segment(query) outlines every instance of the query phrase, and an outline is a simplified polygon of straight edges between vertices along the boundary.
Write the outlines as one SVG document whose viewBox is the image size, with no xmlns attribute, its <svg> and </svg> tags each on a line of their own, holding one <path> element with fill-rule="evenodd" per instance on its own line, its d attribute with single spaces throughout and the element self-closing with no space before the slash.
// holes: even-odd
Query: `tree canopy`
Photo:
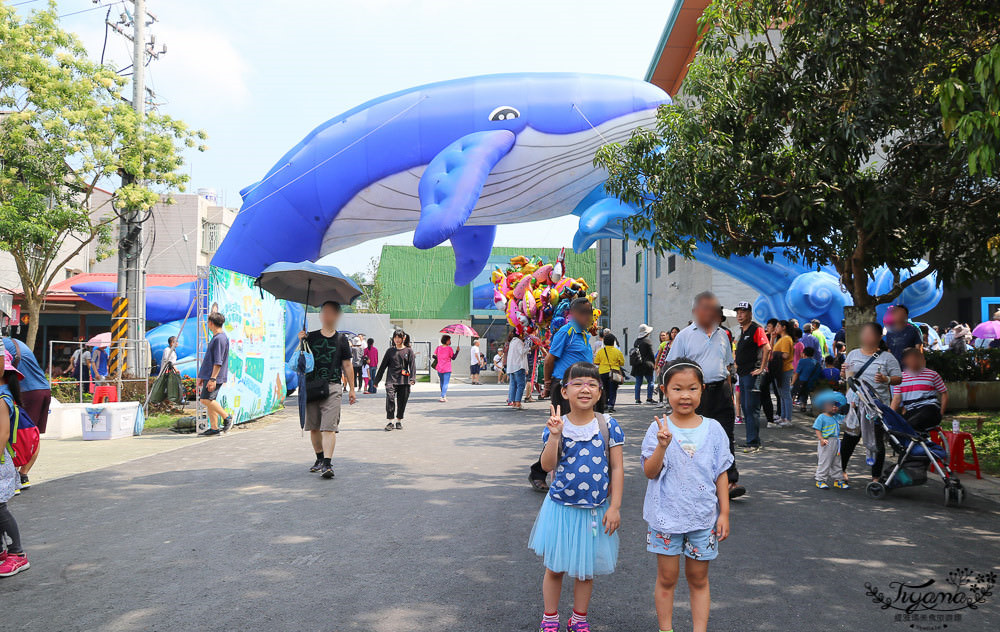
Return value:
<svg viewBox="0 0 1000 632">
<path fill-rule="evenodd" d="M 638 131 L 627 143 L 603 147 L 596 159 L 609 170 L 608 190 L 641 211 L 625 223 L 627 232 L 658 250 L 673 250 L 692 257 L 696 241 L 705 241 L 720 255 L 767 255 L 769 249 L 784 246 L 810 265 L 834 265 L 856 306 L 871 314 L 876 304 L 893 300 L 910 284 L 934 272 L 940 282 L 963 282 L 1000 273 L 995 237 L 1000 234 L 1000 183 L 980 170 L 969 170 L 969 147 L 953 141 L 943 122 L 939 88 L 953 77 L 972 77 L 985 41 L 997 41 L 998 22 L 989 1 L 822 0 L 718 0 L 705 10 L 700 22 L 702 41 L 674 104 L 661 108 L 656 129 Z M 906 270 L 926 258 L 927 270 L 897 281 L 887 294 L 870 296 L 867 281 L 877 267 Z"/>
<path fill-rule="evenodd" d="M 205 134 L 191 131 L 181 122 L 153 111 L 141 120 L 123 94 L 125 80 L 113 68 L 90 61 L 78 37 L 60 28 L 53 1 L 48 8 L 22 16 L 9 6 L 0 4 L 0 247 L 13 255 L 23 289 L 29 321 L 27 344 L 34 345 L 41 301 L 60 269 L 92 242 L 98 243 L 97 255 L 100 259 L 113 253 L 112 228 L 122 212 L 147 212 L 170 191 L 182 190 L 188 176 L 181 171 L 184 147 L 194 147 Z M 112 191 L 101 205 L 94 202 L 98 185 Z M 118 186 L 118 176 L 131 176 L 128 186 Z"/>
</svg>

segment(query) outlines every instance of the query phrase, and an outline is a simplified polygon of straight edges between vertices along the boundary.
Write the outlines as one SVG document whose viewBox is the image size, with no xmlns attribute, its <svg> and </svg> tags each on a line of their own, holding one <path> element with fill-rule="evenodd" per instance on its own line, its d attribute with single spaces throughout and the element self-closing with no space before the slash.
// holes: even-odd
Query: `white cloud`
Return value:
<svg viewBox="0 0 1000 632">
<path fill-rule="evenodd" d="M 168 52 L 152 64 L 150 73 L 154 83 L 154 88 L 163 93 L 170 102 L 184 109 L 215 110 L 237 107 L 246 102 L 250 93 L 248 82 L 250 67 L 230 41 L 219 31 L 197 27 L 191 28 L 164 25 L 157 28 L 157 46 L 167 44 Z"/>
</svg>

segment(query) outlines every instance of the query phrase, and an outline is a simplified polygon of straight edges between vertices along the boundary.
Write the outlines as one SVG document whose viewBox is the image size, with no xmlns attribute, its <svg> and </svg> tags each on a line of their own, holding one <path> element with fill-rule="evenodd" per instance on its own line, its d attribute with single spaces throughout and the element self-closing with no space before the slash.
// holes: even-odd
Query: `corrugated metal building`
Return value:
<svg viewBox="0 0 1000 632">
<path fill-rule="evenodd" d="M 468 286 L 456 286 L 454 282 L 455 265 L 454 252 L 451 247 L 438 247 L 423 251 L 411 246 L 383 246 L 377 276 L 383 296 L 383 311 L 388 313 L 392 323 L 410 333 L 419 361 L 430 356 L 431 351 L 439 344 L 440 330 L 444 325 L 460 322 L 472 326 L 482 337 L 480 347 L 488 359 L 492 358 L 498 347 L 505 341 L 508 329 L 505 315 L 495 309 L 492 302 L 493 288 L 489 281 L 490 272 L 495 265 L 507 266 L 510 258 L 523 255 L 540 258 L 547 262 L 555 261 L 559 254 L 559 248 L 540 248 L 494 247 L 487 268 Z M 574 278 L 583 278 L 594 291 L 597 268 L 596 249 L 591 249 L 581 254 L 566 251 L 566 272 Z M 454 364 L 453 374 L 456 378 L 469 375 L 470 358 L 468 337 L 454 340 L 461 348 Z M 418 364 L 418 370 L 430 368 Z"/>
<path fill-rule="evenodd" d="M 387 246 L 382 249 L 377 278 L 386 297 L 387 311 L 392 319 L 469 319 L 471 315 L 484 316 L 482 310 L 473 310 L 472 293 L 479 281 L 460 287 L 454 284 L 455 263 L 453 248 L 443 247 L 421 250 L 411 246 Z M 567 250 L 565 262 L 567 273 L 575 278 L 582 277 L 596 292 L 596 249 L 591 249 L 581 254 Z M 513 247 L 494 247 L 492 259 L 507 259 L 521 255 L 539 257 L 546 261 L 556 260 L 559 248 L 524 249 Z M 499 318 L 504 316 L 494 310 L 495 315 Z"/>
</svg>

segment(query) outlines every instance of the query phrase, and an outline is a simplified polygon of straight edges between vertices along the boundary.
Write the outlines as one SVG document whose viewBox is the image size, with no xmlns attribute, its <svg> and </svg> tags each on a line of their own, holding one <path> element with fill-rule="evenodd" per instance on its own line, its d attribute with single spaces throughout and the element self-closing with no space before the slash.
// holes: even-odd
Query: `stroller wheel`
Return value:
<svg viewBox="0 0 1000 632">
<path fill-rule="evenodd" d="M 961 505 L 964 501 L 965 492 L 960 483 L 946 485 L 944 489 L 945 497 L 945 506 L 956 506 Z"/>
<path fill-rule="evenodd" d="M 879 482 L 873 481 L 866 486 L 866 493 L 868 497 L 876 500 L 885 497 L 887 490 L 885 485 Z"/>
</svg>

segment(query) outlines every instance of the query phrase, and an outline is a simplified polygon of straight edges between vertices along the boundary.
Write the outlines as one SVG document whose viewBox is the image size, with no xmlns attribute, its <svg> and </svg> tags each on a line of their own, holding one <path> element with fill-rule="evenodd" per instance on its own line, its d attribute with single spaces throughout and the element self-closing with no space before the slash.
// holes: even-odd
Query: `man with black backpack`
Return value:
<svg viewBox="0 0 1000 632">
<path fill-rule="evenodd" d="M 351 346 L 345 335 L 338 332 L 336 328 L 341 314 L 341 305 L 334 301 L 325 301 L 320 308 L 320 329 L 308 333 L 304 331 L 299 334 L 300 339 L 306 339 L 314 357 L 314 370 L 305 375 L 306 415 L 304 430 L 308 430 L 316 459 L 309 472 L 320 472 L 323 478 L 329 479 L 334 477 L 332 462 L 341 415 L 343 381 L 349 386 L 349 403 L 354 404 L 356 400 L 354 369 Z"/>
</svg>

